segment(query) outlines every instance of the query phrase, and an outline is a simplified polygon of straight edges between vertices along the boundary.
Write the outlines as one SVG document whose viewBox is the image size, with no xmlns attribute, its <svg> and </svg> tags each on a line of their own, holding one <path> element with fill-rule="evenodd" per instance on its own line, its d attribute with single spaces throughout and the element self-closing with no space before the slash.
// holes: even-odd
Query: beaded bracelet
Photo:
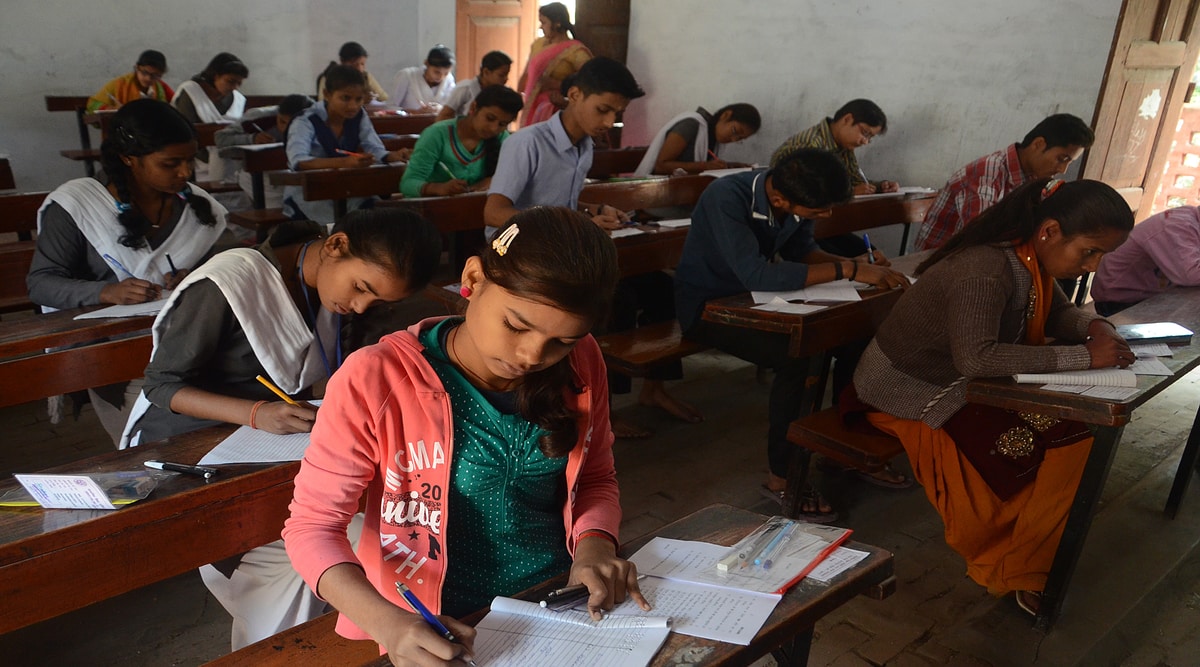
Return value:
<svg viewBox="0 0 1200 667">
<path fill-rule="evenodd" d="M 589 537 L 593 536 L 605 539 L 614 545 L 614 547 L 619 548 L 619 545 L 615 537 L 604 531 L 597 529 L 589 529 L 580 533 L 577 539 L 577 542 Z"/>
<path fill-rule="evenodd" d="M 852 262 L 853 270 L 849 277 L 849 280 L 853 281 L 857 275 L 859 263 L 857 262 Z"/>
<path fill-rule="evenodd" d="M 260 400 L 254 404 L 251 411 L 249 421 L 249 426 L 253 429 L 257 429 L 256 422 L 255 424 L 256 415 L 260 407 L 268 402 L 264 400 Z"/>
</svg>

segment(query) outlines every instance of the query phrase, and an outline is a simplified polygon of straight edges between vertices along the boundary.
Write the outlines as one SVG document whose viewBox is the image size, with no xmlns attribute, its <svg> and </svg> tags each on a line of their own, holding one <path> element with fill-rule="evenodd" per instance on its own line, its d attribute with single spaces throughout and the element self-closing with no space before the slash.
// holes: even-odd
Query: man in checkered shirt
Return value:
<svg viewBox="0 0 1200 667">
<path fill-rule="evenodd" d="M 925 217 L 914 243 L 916 251 L 939 248 L 980 213 L 1026 181 L 1060 175 L 1092 145 L 1094 138 L 1092 130 L 1078 117 L 1068 114 L 1055 114 L 1044 119 L 1025 136 L 1024 140 L 976 160 L 957 171 L 946 184 Z"/>
</svg>

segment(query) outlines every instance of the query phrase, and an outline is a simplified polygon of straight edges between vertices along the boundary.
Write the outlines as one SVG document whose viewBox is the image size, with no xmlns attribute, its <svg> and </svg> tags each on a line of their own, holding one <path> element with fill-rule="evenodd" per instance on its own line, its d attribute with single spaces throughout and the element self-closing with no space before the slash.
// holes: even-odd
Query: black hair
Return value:
<svg viewBox="0 0 1200 667">
<path fill-rule="evenodd" d="M 523 98 L 519 93 L 505 86 L 499 85 L 494 85 L 483 88 L 474 100 L 474 105 L 477 112 L 485 107 L 495 107 L 515 116 L 523 109 Z M 501 138 L 497 136 L 484 141 L 484 178 L 494 175 L 498 162 L 501 145 Z"/>
<path fill-rule="evenodd" d="M 853 193 L 850 175 L 841 160 L 831 152 L 812 148 L 802 148 L 789 153 L 767 172 L 774 188 L 792 204 L 814 209 L 821 209 L 848 201 Z"/>
<path fill-rule="evenodd" d="M 1095 138 L 1094 134 L 1090 127 L 1079 118 L 1070 114 L 1061 113 L 1049 116 L 1038 123 L 1024 138 L 1017 148 L 1024 148 L 1030 145 L 1036 138 L 1040 137 L 1044 139 L 1047 148 L 1078 146 L 1086 149 L 1092 146 Z"/>
<path fill-rule="evenodd" d="M 454 54 L 449 48 L 442 44 L 438 44 L 428 52 L 426 59 L 427 66 L 434 67 L 452 67 L 454 64 Z"/>
<path fill-rule="evenodd" d="M 493 50 L 484 55 L 481 62 L 481 70 L 496 70 L 512 64 L 512 58 L 507 54 L 502 51 L 497 50 Z"/>
<path fill-rule="evenodd" d="M 338 64 L 329 66 L 323 75 L 325 90 L 331 93 L 353 86 L 365 88 L 367 84 L 366 78 L 362 72 L 351 66 Z"/>
<path fill-rule="evenodd" d="M 236 56 L 227 52 L 222 52 L 213 57 L 205 68 L 198 76 L 210 84 L 214 84 L 216 78 L 223 75 L 232 75 L 244 78 L 249 77 L 249 71 L 245 64 Z"/>
<path fill-rule="evenodd" d="M 970 221 L 944 245 L 917 267 L 917 274 L 922 273 L 939 261 L 965 249 L 982 245 L 1011 243 L 1016 246 L 1032 238 L 1046 219 L 1057 221 L 1065 237 L 1095 233 L 1105 230 L 1130 231 L 1134 225 L 1134 216 L 1127 202 L 1110 186 L 1099 181 L 1083 180 L 1062 183 L 1048 195 L 1045 188 L 1053 179 L 1044 178 L 1025 183 Z"/>
<path fill-rule="evenodd" d="M 349 254 L 390 272 L 404 281 L 410 292 L 418 291 L 428 284 L 439 266 L 442 244 L 440 232 L 433 223 L 411 210 L 393 207 L 378 207 L 370 209 L 359 209 L 349 212 L 332 229 L 333 233 L 344 232 L 347 237 Z"/>
<path fill-rule="evenodd" d="M 832 119 L 835 121 L 846 115 L 850 115 L 856 123 L 864 123 L 871 127 L 880 127 L 880 134 L 886 133 L 888 128 L 886 115 L 878 105 L 871 100 L 859 98 L 849 101 L 836 111 Z"/>
<path fill-rule="evenodd" d="M 519 230 L 502 255 L 491 247 L 486 247 L 480 258 L 486 280 L 520 297 L 559 308 L 585 318 L 592 328 L 607 317 L 619 275 L 616 247 L 606 233 L 581 213 L 562 207 L 535 207 L 516 214 L 494 238 L 502 238 L 511 226 Z M 568 355 L 552 366 L 527 375 L 517 390 L 517 406 L 522 417 L 542 427 L 547 433 L 539 440 L 539 448 L 546 457 L 564 457 L 574 448 L 578 436 L 577 415 L 567 402 L 565 392 L 574 388 Z"/>
<path fill-rule="evenodd" d="M 730 112 L 730 116 L 729 120 L 741 123 L 749 128 L 752 133 L 758 131 L 761 127 L 761 117 L 759 112 L 755 106 L 747 103 L 733 103 L 720 108 L 713 114 L 714 124 L 726 111 Z"/>
<path fill-rule="evenodd" d="M 121 106 L 113 116 L 108 133 L 101 146 L 101 162 L 105 174 L 116 190 L 119 210 L 118 220 L 125 229 L 118 242 L 130 248 L 141 248 L 147 245 L 146 236 L 153 224 L 132 201 L 130 185 L 131 171 L 121 158 L 145 156 L 162 150 L 168 146 L 196 141 L 193 125 L 184 115 L 167 103 L 151 99 L 139 99 Z M 193 210 L 201 223 L 210 226 L 217 224 L 210 201 L 192 192 L 187 186 L 180 195 Z"/>
<path fill-rule="evenodd" d="M 369 55 L 365 48 L 358 42 L 351 41 L 343 44 L 338 51 L 338 56 L 341 63 L 345 63 L 365 57 Z"/>
<path fill-rule="evenodd" d="M 311 98 L 305 95 L 297 94 L 292 94 L 285 97 L 280 103 L 277 108 L 277 113 L 293 118 L 306 109 L 312 106 L 314 102 Z"/>
<path fill-rule="evenodd" d="M 163 73 L 167 73 L 167 63 L 165 55 L 161 52 L 156 50 L 145 50 L 139 56 L 134 66 L 141 66 L 152 67 Z"/>
<path fill-rule="evenodd" d="M 631 100 L 644 96 L 645 92 L 638 84 L 631 72 L 622 64 L 610 58 L 599 56 L 589 60 L 573 75 L 563 82 L 566 91 L 571 87 L 579 87 L 585 96 L 597 94 L 614 93 Z"/>
<path fill-rule="evenodd" d="M 539 7 L 539 15 L 544 16 L 551 21 L 552 27 L 558 32 L 562 32 L 574 37 L 574 26 L 571 22 L 569 12 L 566 6 L 560 2 L 552 2 Z"/>
</svg>

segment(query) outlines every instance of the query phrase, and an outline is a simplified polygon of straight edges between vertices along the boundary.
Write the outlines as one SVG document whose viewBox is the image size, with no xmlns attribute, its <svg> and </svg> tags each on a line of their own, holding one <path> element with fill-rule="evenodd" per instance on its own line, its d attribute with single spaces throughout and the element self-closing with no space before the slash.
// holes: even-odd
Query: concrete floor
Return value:
<svg viewBox="0 0 1200 667">
<path fill-rule="evenodd" d="M 1200 491 L 1195 484 L 1176 521 L 1162 519 L 1161 508 L 1200 395 L 1200 373 L 1194 373 L 1138 411 L 1124 438 L 1060 623 L 1049 635 L 1038 634 L 1010 598 L 994 599 L 965 576 L 964 562 L 943 543 L 941 522 L 919 488 L 889 492 L 840 475 L 826 475 L 830 496 L 857 540 L 893 550 L 899 587 L 885 602 L 858 598 L 818 624 L 810 664 L 843 667 L 878 665 L 912 666 L 1113 665 L 1181 667 L 1200 664 Z M 710 503 L 722 502 L 770 514 L 777 509 L 757 493 L 766 471 L 764 446 L 767 387 L 757 382 L 754 368 L 720 353 L 705 353 L 685 360 L 686 378 L 673 389 L 705 412 L 704 424 L 684 424 L 619 396 L 614 409 L 655 428 L 657 435 L 647 440 L 618 442 L 616 453 L 625 516 L 621 537 L 631 539 Z M 228 650 L 229 619 L 192 572 L 61 617 L 0 637 L 0 665 L 198 665 Z M 78 419 L 50 426 L 41 403 L 0 410 L 0 426 L 7 442 L 0 450 L 0 474 L 33 470 L 103 452 L 112 447 L 88 406 Z"/>
</svg>

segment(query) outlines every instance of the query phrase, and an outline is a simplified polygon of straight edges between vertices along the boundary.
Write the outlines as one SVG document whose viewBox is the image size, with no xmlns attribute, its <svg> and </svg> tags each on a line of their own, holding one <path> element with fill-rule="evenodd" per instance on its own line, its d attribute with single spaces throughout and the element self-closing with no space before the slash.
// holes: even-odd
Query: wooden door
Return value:
<svg viewBox="0 0 1200 667">
<path fill-rule="evenodd" d="M 1185 97 L 1190 77 L 1199 49 L 1197 10 L 1200 0 L 1124 0 L 1094 118 L 1095 144 L 1086 156 L 1082 171 L 1083 177 L 1103 181 L 1118 189 L 1127 200 L 1139 220 L 1149 215 Z"/>
<path fill-rule="evenodd" d="M 586 44 L 595 55 L 608 57 L 625 64 L 627 53 L 630 16 L 630 0 L 576 0 L 576 14 L 573 18 L 576 29 L 576 37 Z"/>
<path fill-rule="evenodd" d="M 499 50 L 508 54 L 514 61 L 508 83 L 509 87 L 515 88 L 517 79 L 524 68 L 531 45 L 538 32 L 537 12 L 538 0 L 457 0 L 456 39 L 456 80 L 464 81 L 477 76 L 482 56 L 491 50 Z"/>
</svg>

